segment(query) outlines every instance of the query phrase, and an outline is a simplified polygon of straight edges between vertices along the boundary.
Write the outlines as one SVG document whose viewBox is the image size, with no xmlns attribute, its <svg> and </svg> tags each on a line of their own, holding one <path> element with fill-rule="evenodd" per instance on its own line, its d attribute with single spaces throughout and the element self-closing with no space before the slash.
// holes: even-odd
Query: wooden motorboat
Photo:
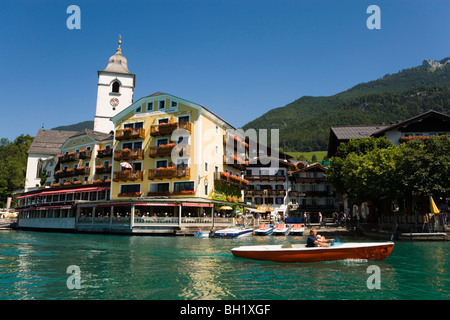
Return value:
<svg viewBox="0 0 450 320">
<path fill-rule="evenodd" d="M 256 235 L 263 236 L 271 235 L 275 228 L 273 225 L 269 224 L 262 224 L 259 228 L 254 231 L 255 236 Z"/>
<path fill-rule="evenodd" d="M 251 259 L 256 260 L 291 263 L 300 262 L 312 262 L 329 261 L 351 259 L 382 260 L 389 256 L 394 246 L 394 242 L 369 242 L 367 243 L 345 243 L 328 247 L 307 247 L 303 244 L 248 246 L 237 247 L 232 249 L 232 254 L 236 257 Z"/>
<path fill-rule="evenodd" d="M 214 237 L 225 238 L 235 238 L 254 235 L 253 234 L 253 229 L 248 227 L 242 226 L 234 226 L 215 231 L 214 236 Z"/>
<path fill-rule="evenodd" d="M 292 235 L 303 235 L 305 229 L 303 225 L 301 224 L 294 224 L 291 229 L 289 234 Z"/>
<path fill-rule="evenodd" d="M 273 230 L 273 235 L 288 235 L 291 229 L 291 226 L 283 223 L 279 223 L 276 227 L 274 231 Z"/>
</svg>

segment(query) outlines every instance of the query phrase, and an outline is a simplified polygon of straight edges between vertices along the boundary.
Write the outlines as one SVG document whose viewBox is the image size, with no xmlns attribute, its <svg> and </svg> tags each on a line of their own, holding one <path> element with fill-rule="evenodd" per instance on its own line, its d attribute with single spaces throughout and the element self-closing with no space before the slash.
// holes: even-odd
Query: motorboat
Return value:
<svg viewBox="0 0 450 320">
<path fill-rule="evenodd" d="M 288 235 L 290 233 L 291 227 L 290 225 L 282 223 L 279 223 L 276 227 L 273 232 L 273 235 Z"/>
<path fill-rule="evenodd" d="M 248 227 L 244 226 L 232 226 L 227 228 L 215 231 L 214 233 L 214 237 L 223 238 L 238 238 L 246 236 L 250 236 L 253 235 L 253 228 Z"/>
<path fill-rule="evenodd" d="M 292 235 L 303 235 L 305 229 L 303 225 L 301 224 L 294 224 L 291 229 L 289 234 Z"/>
<path fill-rule="evenodd" d="M 362 242 L 358 243 L 344 243 L 328 247 L 308 247 L 304 244 L 270 245 L 252 246 L 244 246 L 233 248 L 232 253 L 235 257 L 266 261 L 290 263 L 303 262 L 312 262 L 329 261 L 351 259 L 376 260 L 383 260 L 389 256 L 394 246 L 393 242 Z"/>
<path fill-rule="evenodd" d="M 194 237 L 197 238 L 209 238 L 211 233 L 207 232 L 202 231 L 199 227 L 199 231 L 195 233 L 194 232 Z"/>
<path fill-rule="evenodd" d="M 271 235 L 275 228 L 276 227 L 270 224 L 261 224 L 259 228 L 254 231 L 255 237 L 256 235 L 263 236 Z"/>
</svg>

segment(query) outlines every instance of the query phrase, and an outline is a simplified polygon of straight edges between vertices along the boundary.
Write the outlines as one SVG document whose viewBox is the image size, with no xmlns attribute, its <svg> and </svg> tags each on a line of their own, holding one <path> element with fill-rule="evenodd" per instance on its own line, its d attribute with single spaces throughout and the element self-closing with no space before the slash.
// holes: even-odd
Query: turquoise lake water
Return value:
<svg viewBox="0 0 450 320">
<path fill-rule="evenodd" d="M 390 256 L 382 261 L 350 260 L 301 264 L 284 264 L 235 258 L 230 251 L 235 246 L 286 243 L 305 243 L 307 237 L 251 237 L 239 239 L 199 239 L 192 237 L 155 237 L 81 234 L 47 233 L 11 230 L 0 232 L 0 299 L 34 299 L 47 300 L 52 299 L 109 300 L 114 299 L 147 300 L 247 300 L 357 299 L 361 300 L 412 299 L 441 300 L 450 298 L 450 242 L 397 242 Z M 374 265 L 379 267 L 380 289 L 368 289 L 368 279 L 372 274 L 369 267 Z M 68 266 L 76 266 L 79 271 L 79 288 L 67 284 L 67 280 L 75 275 L 68 272 Z"/>
</svg>

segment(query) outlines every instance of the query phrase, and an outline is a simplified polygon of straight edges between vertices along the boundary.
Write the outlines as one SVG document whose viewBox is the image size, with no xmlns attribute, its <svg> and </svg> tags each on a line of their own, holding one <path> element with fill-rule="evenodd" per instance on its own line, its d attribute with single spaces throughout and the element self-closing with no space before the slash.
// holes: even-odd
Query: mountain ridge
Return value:
<svg viewBox="0 0 450 320">
<path fill-rule="evenodd" d="M 243 126 L 244 131 L 250 128 L 279 129 L 279 141 L 284 151 L 306 152 L 327 149 L 328 140 L 330 127 L 344 125 L 365 125 L 403 120 L 431 109 L 445 113 L 450 113 L 450 58 L 446 58 L 439 61 L 426 60 L 419 66 L 402 70 L 393 74 L 388 74 L 376 80 L 358 84 L 346 90 L 331 96 L 304 96 L 282 107 L 277 107 L 267 112 Z"/>
</svg>

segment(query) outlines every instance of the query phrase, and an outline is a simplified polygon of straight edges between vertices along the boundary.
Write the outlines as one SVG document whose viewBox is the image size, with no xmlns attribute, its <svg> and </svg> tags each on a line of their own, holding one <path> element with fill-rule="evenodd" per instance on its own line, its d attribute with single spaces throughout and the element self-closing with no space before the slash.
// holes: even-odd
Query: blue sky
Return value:
<svg viewBox="0 0 450 320">
<path fill-rule="evenodd" d="M 62 1 L 32 1 L 8 0 L 0 2 L 0 64 L 1 76 L 0 85 L 2 120 L 0 136 L 13 140 L 20 134 L 34 135 L 43 125 L 46 129 L 94 119 L 97 89 L 97 71 L 105 68 L 109 58 L 117 48 L 118 35 L 122 34 L 122 50 L 128 61 L 129 70 L 136 75 L 135 100 L 158 91 L 169 93 L 203 105 L 236 127 L 242 126 L 273 108 L 283 106 L 303 96 L 326 96 L 338 93 L 359 83 L 377 79 L 387 74 L 420 65 L 425 58 L 439 60 L 450 56 L 450 43 L 447 34 L 450 29 L 450 2 L 446 0 L 379 1 L 351 0 L 333 1 L 309 0 L 234 0 Z M 381 8 L 381 30 L 370 30 L 366 27 L 367 7 L 374 4 Z M 73 3 L 81 8 L 81 30 L 69 30 L 65 24 L 70 15 L 65 11 Z"/>
</svg>

